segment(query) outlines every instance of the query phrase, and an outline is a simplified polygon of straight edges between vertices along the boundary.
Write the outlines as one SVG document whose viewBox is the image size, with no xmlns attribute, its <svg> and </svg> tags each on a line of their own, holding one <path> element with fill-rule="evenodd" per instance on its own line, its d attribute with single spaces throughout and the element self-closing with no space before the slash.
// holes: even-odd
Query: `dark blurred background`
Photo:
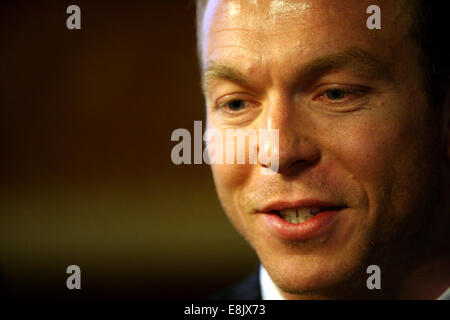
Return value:
<svg viewBox="0 0 450 320">
<path fill-rule="evenodd" d="M 256 256 L 229 223 L 216 196 L 208 165 L 173 165 L 169 154 L 176 143 L 169 139 L 175 128 L 185 128 L 193 133 L 193 120 L 204 120 L 195 41 L 195 9 L 193 1 L 45 1 L 30 1 L 2 1 L 0 7 L 1 26 L 0 79 L 0 276 L 5 296 L 12 298 L 176 299 L 203 298 L 245 277 L 257 264 Z M 66 267 L 73 264 L 81 267 L 81 290 L 67 290 L 66 285 Z M 71 3 L 81 7 L 81 30 L 68 30 L 66 9 Z"/>
</svg>

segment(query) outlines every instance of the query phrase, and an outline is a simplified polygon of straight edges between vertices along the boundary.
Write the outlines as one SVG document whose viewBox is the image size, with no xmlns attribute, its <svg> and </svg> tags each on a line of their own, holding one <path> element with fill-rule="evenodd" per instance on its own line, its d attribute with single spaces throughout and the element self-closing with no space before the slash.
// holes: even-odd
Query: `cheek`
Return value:
<svg viewBox="0 0 450 320">
<path fill-rule="evenodd" d="M 380 203 L 386 200 L 390 193 L 395 179 L 394 164 L 397 160 L 398 152 L 398 146 L 401 144 L 400 137 L 401 128 L 395 125 L 387 124 L 393 122 L 379 121 L 374 121 L 372 119 L 368 121 L 352 121 L 346 124 L 342 122 L 343 125 L 336 129 L 330 140 L 326 141 L 328 147 L 324 148 L 328 150 L 332 155 L 331 156 L 344 170 L 348 172 L 353 180 L 362 187 L 366 195 L 369 207 L 375 208 L 387 205 Z"/>
<path fill-rule="evenodd" d="M 392 142 L 390 138 L 389 128 L 383 128 L 380 131 L 380 127 L 374 128 L 365 124 L 346 130 L 338 131 L 335 137 L 335 141 L 333 144 L 333 149 L 335 153 L 344 165 L 353 174 L 362 179 L 370 181 L 386 172 L 389 168 L 389 160 L 390 156 L 388 147 Z"/>
<path fill-rule="evenodd" d="M 252 168 L 256 166 L 254 158 L 257 156 L 256 147 L 258 139 L 256 133 L 253 138 L 245 137 L 244 139 L 235 137 L 225 129 L 219 129 L 215 128 L 216 135 L 211 137 L 208 144 L 208 148 L 213 160 L 211 166 L 217 190 L 223 200 L 230 201 L 235 194 L 239 193 L 247 182 L 250 176 Z M 254 161 L 249 161 L 251 157 Z M 251 148 L 251 153 L 249 148 Z"/>
<path fill-rule="evenodd" d="M 245 238 L 247 230 L 245 226 L 244 212 L 242 212 L 242 195 L 245 191 L 245 189 L 249 182 L 253 169 L 258 165 L 254 164 L 248 164 L 248 154 L 249 152 L 247 143 L 243 144 L 238 143 L 235 139 L 228 140 L 225 130 L 221 130 L 221 136 L 217 137 L 216 141 L 222 141 L 214 146 L 224 151 L 217 158 L 223 159 L 220 164 L 216 162 L 211 164 L 214 181 L 219 199 L 225 212 L 232 223 Z M 245 164 L 237 164 L 240 155 L 245 155 Z"/>
<path fill-rule="evenodd" d="M 333 140 L 327 141 L 330 151 L 344 169 L 349 172 L 352 176 L 363 188 L 366 194 L 372 211 L 384 210 L 399 215 L 406 209 L 397 207 L 400 203 L 403 207 L 410 206 L 417 192 L 416 186 L 422 180 L 417 165 L 421 152 L 415 141 L 421 141 L 420 131 L 410 120 L 397 118 L 393 115 L 389 118 L 376 115 L 359 121 L 352 121 L 335 130 Z M 401 197 L 405 201 L 398 201 Z"/>
<path fill-rule="evenodd" d="M 249 165 L 227 164 L 212 164 L 211 166 L 214 179 L 218 191 L 222 191 L 230 194 L 234 192 L 238 191 L 245 182 L 249 173 Z"/>
<path fill-rule="evenodd" d="M 225 130 L 216 130 L 216 136 L 211 137 L 208 144 L 208 148 L 212 161 L 211 165 L 216 187 L 221 190 L 231 191 L 239 187 L 247 178 L 247 173 L 249 170 L 249 166 L 245 164 L 238 164 L 238 157 L 244 155 L 245 163 L 247 160 L 248 151 L 245 145 L 241 145 L 237 143 L 236 139 L 227 139 L 227 134 Z"/>
<path fill-rule="evenodd" d="M 239 202 L 239 197 L 248 179 L 250 169 L 248 165 L 238 165 L 236 164 L 232 165 L 222 164 L 224 165 L 213 164 L 211 167 L 218 197 L 222 206 L 232 225 L 247 239 L 247 229 L 244 218 L 244 214 L 240 213 Z"/>
</svg>

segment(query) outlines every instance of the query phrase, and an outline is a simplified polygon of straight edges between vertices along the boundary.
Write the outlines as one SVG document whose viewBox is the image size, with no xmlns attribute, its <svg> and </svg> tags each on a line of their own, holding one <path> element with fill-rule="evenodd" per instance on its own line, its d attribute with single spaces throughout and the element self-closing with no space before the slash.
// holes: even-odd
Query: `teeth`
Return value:
<svg viewBox="0 0 450 320">
<path fill-rule="evenodd" d="M 287 221 L 294 224 L 302 223 L 310 219 L 311 218 L 320 211 L 320 207 L 301 207 L 303 208 L 290 209 L 280 210 L 279 212 L 281 217 Z"/>
</svg>

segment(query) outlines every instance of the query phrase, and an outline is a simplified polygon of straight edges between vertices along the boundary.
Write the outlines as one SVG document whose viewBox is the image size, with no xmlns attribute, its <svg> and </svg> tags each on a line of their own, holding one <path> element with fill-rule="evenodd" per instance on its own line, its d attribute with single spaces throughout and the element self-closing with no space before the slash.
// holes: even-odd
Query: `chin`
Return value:
<svg viewBox="0 0 450 320">
<path fill-rule="evenodd" d="M 261 261 L 276 285 L 285 293 L 298 296 L 304 298 L 342 298 L 358 291 L 366 289 L 365 279 L 367 276 L 365 272 L 367 266 L 361 253 L 350 255 L 338 251 L 340 254 L 326 255 L 321 256 L 312 254 L 304 256 L 292 255 L 283 257 L 269 256 L 265 259 Z"/>
</svg>

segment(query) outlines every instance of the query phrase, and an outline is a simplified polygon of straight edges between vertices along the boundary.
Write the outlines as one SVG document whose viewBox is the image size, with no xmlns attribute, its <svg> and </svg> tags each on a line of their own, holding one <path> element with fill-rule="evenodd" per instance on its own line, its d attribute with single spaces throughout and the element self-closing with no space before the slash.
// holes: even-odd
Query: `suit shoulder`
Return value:
<svg viewBox="0 0 450 320">
<path fill-rule="evenodd" d="M 236 285 L 221 291 L 214 295 L 209 299 L 213 300 L 261 300 L 261 293 L 259 281 L 259 267 L 256 270 L 241 282 Z"/>
</svg>

